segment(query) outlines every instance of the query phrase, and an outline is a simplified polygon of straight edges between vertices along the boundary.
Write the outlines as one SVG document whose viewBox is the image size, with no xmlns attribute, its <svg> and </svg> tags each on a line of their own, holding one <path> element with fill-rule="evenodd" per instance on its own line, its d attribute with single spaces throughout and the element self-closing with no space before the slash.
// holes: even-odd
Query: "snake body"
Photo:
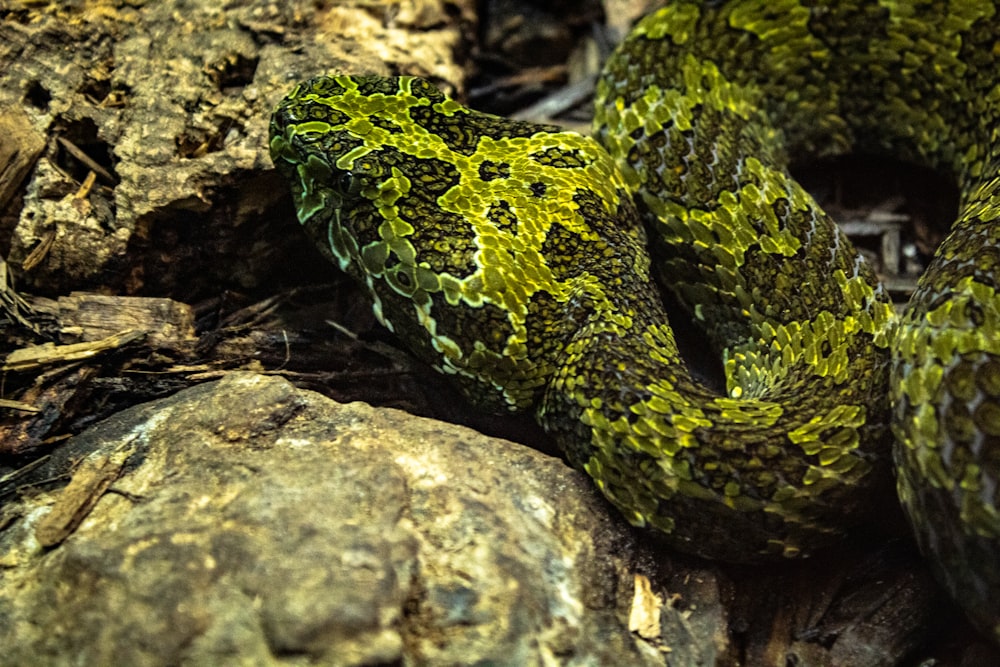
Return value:
<svg viewBox="0 0 1000 667">
<path fill-rule="evenodd" d="M 998 478 L 1000 463 L 1000 215 L 1000 18 L 991 2 L 829 2 L 738 0 L 708 3 L 677 1 L 643 19 L 610 59 L 598 86 L 594 139 L 552 127 L 507 120 L 466 109 L 421 78 L 324 75 L 301 84 L 280 103 L 271 120 L 271 158 L 291 184 L 300 222 L 326 255 L 367 287 L 379 320 L 486 409 L 533 412 L 574 465 L 588 473 L 631 523 L 656 528 L 679 550 L 735 562 L 808 553 L 848 530 L 895 466 L 900 499 L 938 576 L 984 631 L 1000 638 Z M 870 267 L 788 171 L 789 160 L 851 152 L 884 153 L 953 174 L 961 190 L 959 215 L 900 321 Z M 678 351 L 659 291 L 669 289 L 722 359 L 726 387 L 717 392 L 692 376 Z"/>
</svg>

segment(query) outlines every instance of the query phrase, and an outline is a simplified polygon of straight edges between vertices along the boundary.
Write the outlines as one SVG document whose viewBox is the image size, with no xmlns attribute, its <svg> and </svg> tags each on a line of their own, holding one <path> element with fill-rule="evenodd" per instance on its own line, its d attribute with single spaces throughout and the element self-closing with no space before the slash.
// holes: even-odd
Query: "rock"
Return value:
<svg viewBox="0 0 1000 667">
<path fill-rule="evenodd" d="M 210 272 L 216 291 L 221 284 L 252 288 L 268 282 L 262 271 L 282 254 L 282 247 L 248 248 L 243 235 L 249 226 L 278 236 L 264 223 L 284 192 L 269 175 L 267 120 L 275 104 L 300 80 L 331 71 L 387 73 L 394 69 L 430 76 L 458 90 L 469 64 L 455 59 L 468 50 L 467 37 L 474 34 L 475 14 L 473 0 L 376 0 L 330 6 L 257 0 L 234 0 L 223 5 L 205 0 L 163 0 L 159 2 L 128 2 L 95 9 L 86 3 L 22 4 L 0 16 L 0 127 L 11 137 L 0 140 L 0 156 L 16 157 L 9 170 L 0 166 L 0 215 L 27 176 L 23 194 L 4 226 L 6 259 L 25 290 L 52 295 L 85 288 L 160 296 L 188 291 Z"/>
<path fill-rule="evenodd" d="M 254 665 L 485 664 L 663 664 L 663 654 L 626 629 L 635 560 L 641 557 L 633 534 L 594 490 L 589 480 L 552 457 L 465 429 L 359 403 L 342 405 L 276 378 L 241 373 L 121 412 L 67 442 L 34 474 L 38 480 L 52 479 L 75 463 L 71 483 L 58 489 L 36 491 L 5 507 L 0 542 L 0 664 Z"/>
</svg>

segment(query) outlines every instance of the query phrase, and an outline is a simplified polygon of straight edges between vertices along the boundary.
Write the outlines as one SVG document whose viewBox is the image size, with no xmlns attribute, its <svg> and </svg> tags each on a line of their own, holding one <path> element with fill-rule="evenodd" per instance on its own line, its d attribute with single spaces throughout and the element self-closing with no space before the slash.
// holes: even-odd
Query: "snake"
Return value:
<svg viewBox="0 0 1000 667">
<path fill-rule="evenodd" d="M 299 83 L 277 106 L 270 120 L 270 157 L 290 186 L 299 222 L 324 256 L 362 284 L 378 320 L 485 411 L 531 413 L 575 467 L 587 473 L 630 524 L 651 528 L 676 550 L 733 563 L 809 555 L 852 531 L 895 477 L 898 498 L 932 570 L 981 631 L 1000 641 L 998 474 L 1000 470 L 1000 165 L 1000 20 L 995 3 L 972 0 L 738 0 L 706 2 L 676 0 L 640 20 L 606 63 L 597 85 L 593 136 L 470 110 L 425 79 L 407 76 L 321 75 Z M 791 174 L 790 164 L 849 153 L 879 155 L 930 167 L 958 184 L 957 216 L 900 316 L 867 260 Z M 695 346 L 714 355 L 722 379 L 715 383 L 685 360 L 669 317 L 697 328 Z"/>
</svg>

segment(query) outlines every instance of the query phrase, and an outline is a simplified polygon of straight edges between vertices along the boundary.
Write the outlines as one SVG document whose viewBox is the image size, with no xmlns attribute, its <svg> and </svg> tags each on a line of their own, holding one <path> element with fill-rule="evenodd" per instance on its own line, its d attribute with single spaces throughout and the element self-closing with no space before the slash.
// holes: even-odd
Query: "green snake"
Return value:
<svg viewBox="0 0 1000 667">
<path fill-rule="evenodd" d="M 1000 458 L 1000 191 L 1000 20 L 993 2 L 738 0 L 727 2 L 676 1 L 642 20 L 608 61 L 598 88 L 594 139 L 553 127 L 503 119 L 464 108 L 422 78 L 324 75 L 297 85 L 271 117 L 271 159 L 290 183 L 300 221 L 325 255 L 367 287 L 378 319 L 484 409 L 530 412 L 631 523 L 658 529 L 676 549 L 731 562 L 808 553 L 840 536 L 856 522 L 895 468 L 899 498 L 937 575 L 985 633 L 1000 638 L 998 477 Z M 884 154 L 932 167 L 953 177 L 961 188 L 959 214 L 901 319 L 861 255 L 788 172 L 789 161 L 848 152 Z M 686 367 L 667 319 L 661 288 L 670 292 L 721 359 L 726 387 L 716 391 Z"/>
</svg>

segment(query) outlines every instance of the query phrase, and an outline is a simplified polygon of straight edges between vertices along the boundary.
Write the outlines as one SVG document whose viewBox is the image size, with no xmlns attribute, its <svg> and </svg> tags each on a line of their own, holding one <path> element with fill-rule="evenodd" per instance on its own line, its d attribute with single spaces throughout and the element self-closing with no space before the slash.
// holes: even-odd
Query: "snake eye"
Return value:
<svg viewBox="0 0 1000 667">
<path fill-rule="evenodd" d="M 336 187 L 343 196 L 354 196 L 360 193 L 362 183 L 362 179 L 350 171 L 343 171 L 336 178 Z"/>
</svg>

